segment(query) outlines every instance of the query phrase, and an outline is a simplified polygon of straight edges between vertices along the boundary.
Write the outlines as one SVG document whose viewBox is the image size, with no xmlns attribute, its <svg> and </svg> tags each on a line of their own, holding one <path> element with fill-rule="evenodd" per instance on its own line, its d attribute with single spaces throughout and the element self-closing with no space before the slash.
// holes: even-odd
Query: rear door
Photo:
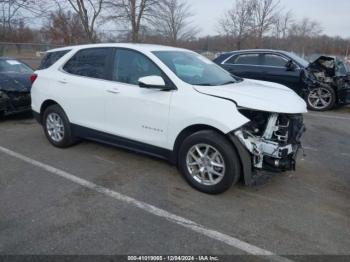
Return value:
<svg viewBox="0 0 350 262">
<path fill-rule="evenodd" d="M 105 104 L 106 86 L 111 78 L 111 65 L 113 50 L 113 48 L 89 48 L 78 51 L 63 67 L 57 81 L 58 88 L 57 89 L 57 94 L 60 99 L 59 103 L 62 105 L 72 123 L 93 129 L 104 131 L 105 129 Z"/>
<path fill-rule="evenodd" d="M 286 57 L 279 54 L 273 53 L 265 53 L 262 58 L 262 64 L 264 78 L 263 80 L 269 81 L 281 84 L 294 89 L 300 88 L 300 70 L 296 64 L 294 70 L 289 70 L 286 66 L 290 59 Z"/>
<path fill-rule="evenodd" d="M 225 61 L 223 63 L 224 68 L 232 74 L 245 78 L 261 80 L 263 78 L 261 66 L 262 62 L 261 58 L 261 54 L 257 53 L 246 53 L 244 54 L 238 54 L 234 55 Z"/>
</svg>

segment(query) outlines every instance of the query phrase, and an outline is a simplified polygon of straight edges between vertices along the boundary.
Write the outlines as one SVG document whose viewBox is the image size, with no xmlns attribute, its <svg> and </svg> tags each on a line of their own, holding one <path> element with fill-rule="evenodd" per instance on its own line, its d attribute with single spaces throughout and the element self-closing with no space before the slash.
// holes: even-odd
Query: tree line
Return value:
<svg viewBox="0 0 350 262">
<path fill-rule="evenodd" d="M 199 51 L 221 51 L 252 48 L 267 48 L 282 49 L 307 55 L 313 53 L 324 53 L 344 56 L 349 44 L 349 39 L 328 36 L 323 33 L 322 25 L 317 21 L 307 18 L 296 18 L 291 10 L 286 10 L 281 4 L 279 0 L 232 0 L 232 8 L 223 12 L 215 25 L 217 32 L 216 36 L 198 37 L 201 31 L 200 27 L 194 24 L 194 11 L 189 1 L 183 0 L 0 0 L 0 42 L 33 42 L 66 45 L 85 43 L 106 42 L 138 42 L 164 44 L 184 47 Z"/>
</svg>

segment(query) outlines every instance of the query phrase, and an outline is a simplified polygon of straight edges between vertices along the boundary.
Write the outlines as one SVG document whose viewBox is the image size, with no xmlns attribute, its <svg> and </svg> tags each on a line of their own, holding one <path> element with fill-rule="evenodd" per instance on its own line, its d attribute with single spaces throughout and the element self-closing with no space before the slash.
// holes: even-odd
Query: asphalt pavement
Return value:
<svg viewBox="0 0 350 262">
<path fill-rule="evenodd" d="M 257 187 L 235 186 L 222 195 L 214 196 L 203 194 L 188 186 L 176 168 L 161 160 L 92 142 L 85 141 L 68 149 L 57 149 L 50 145 L 38 124 L 27 115 L 9 117 L 0 123 L 0 159 L 0 254 L 78 254 L 82 255 L 95 254 L 109 255 L 118 254 L 208 254 L 225 255 L 246 254 L 250 250 L 262 250 L 283 256 L 290 255 L 350 255 L 350 107 L 326 113 L 310 113 L 305 116 L 307 131 L 303 140 L 306 156 L 300 155 L 296 172 L 288 172 L 272 178 L 267 184 Z M 123 197 L 130 197 L 134 202 L 129 202 Z M 240 244 L 248 244 L 246 250 Z M 4 152 L 9 149 L 14 155 Z"/>
</svg>

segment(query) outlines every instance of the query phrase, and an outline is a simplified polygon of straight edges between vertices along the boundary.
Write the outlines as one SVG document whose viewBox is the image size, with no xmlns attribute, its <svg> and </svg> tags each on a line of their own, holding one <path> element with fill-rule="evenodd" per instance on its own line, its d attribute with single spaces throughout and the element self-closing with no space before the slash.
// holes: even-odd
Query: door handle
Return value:
<svg viewBox="0 0 350 262">
<path fill-rule="evenodd" d="M 110 88 L 112 89 L 108 89 L 107 91 L 108 93 L 117 94 L 121 92 L 116 88 Z"/>
<path fill-rule="evenodd" d="M 59 80 L 58 82 L 62 84 L 67 84 L 67 81 L 65 80 Z"/>
</svg>

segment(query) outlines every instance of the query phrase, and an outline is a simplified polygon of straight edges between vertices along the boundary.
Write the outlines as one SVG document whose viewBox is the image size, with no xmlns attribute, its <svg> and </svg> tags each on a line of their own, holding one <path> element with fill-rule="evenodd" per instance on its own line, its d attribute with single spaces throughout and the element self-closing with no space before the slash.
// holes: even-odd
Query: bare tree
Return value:
<svg viewBox="0 0 350 262">
<path fill-rule="evenodd" d="M 81 43 L 87 40 L 85 32 L 80 20 L 79 16 L 75 13 L 70 11 L 64 11 L 64 9 L 59 9 L 56 11 L 52 12 L 50 16 L 41 28 L 41 32 L 46 40 L 52 43 L 57 44 L 63 44 L 68 45 Z"/>
<path fill-rule="evenodd" d="M 317 21 L 311 20 L 309 18 L 305 18 L 301 20 L 296 22 L 290 27 L 289 32 L 290 39 L 293 45 L 293 49 L 297 50 L 300 54 L 304 55 L 309 52 L 310 49 L 315 49 L 314 44 L 313 38 L 315 38 L 319 37 L 322 32 L 322 28 L 321 26 Z"/>
<path fill-rule="evenodd" d="M 154 17 L 155 11 L 159 6 L 159 0 L 109 0 L 108 4 L 111 13 L 109 14 L 108 19 L 116 22 L 117 23 L 121 22 L 127 24 L 130 28 L 131 34 L 131 38 L 132 42 L 140 42 L 140 31 L 142 27 L 144 22 L 150 22 L 153 17 Z"/>
<path fill-rule="evenodd" d="M 87 37 L 90 42 L 96 42 L 97 39 L 96 34 L 96 22 L 100 15 L 101 15 L 103 4 L 104 6 L 105 0 L 66 0 L 70 5 L 74 11 L 79 17 Z M 57 3 L 61 3 L 63 1 L 56 1 Z"/>
<path fill-rule="evenodd" d="M 9 34 L 14 26 L 19 26 L 22 22 L 22 26 L 25 19 L 32 13 L 36 12 L 35 5 L 35 0 L 0 0 L 0 38 L 3 40 L 8 40 Z"/>
<path fill-rule="evenodd" d="M 225 13 L 223 18 L 219 20 L 219 31 L 229 36 L 233 37 L 236 41 L 236 48 L 241 49 L 243 41 L 247 38 L 251 31 L 253 24 L 252 16 L 254 11 L 255 1 L 251 0 L 238 0 L 235 4 L 232 9 L 229 10 Z"/>
<path fill-rule="evenodd" d="M 313 37 L 317 36 L 321 34 L 323 30 L 319 22 L 312 20 L 308 18 L 305 18 L 300 21 L 293 24 L 290 29 L 290 34 L 294 36 L 303 37 Z"/>
<path fill-rule="evenodd" d="M 277 14 L 280 9 L 281 9 L 280 4 L 280 0 L 253 0 L 254 2 L 254 11 L 253 15 L 254 21 L 254 29 L 255 35 L 257 39 L 257 47 L 261 47 L 263 38 L 266 33 L 269 32 L 276 21 Z"/>
<path fill-rule="evenodd" d="M 152 22 L 154 29 L 160 32 L 166 39 L 169 42 L 173 45 L 177 45 L 179 40 L 185 41 L 195 37 L 199 30 L 197 27 L 190 25 L 194 22 L 190 21 L 193 14 L 189 5 L 184 0 L 164 0 L 160 2 L 159 8 L 155 17 L 154 21 Z"/>
<path fill-rule="evenodd" d="M 293 20 L 293 15 L 292 11 L 289 10 L 289 11 L 276 16 L 276 19 L 273 28 L 273 35 L 278 39 L 286 39 L 288 35 L 289 31 L 290 28 L 293 23 L 294 19 Z"/>
</svg>

